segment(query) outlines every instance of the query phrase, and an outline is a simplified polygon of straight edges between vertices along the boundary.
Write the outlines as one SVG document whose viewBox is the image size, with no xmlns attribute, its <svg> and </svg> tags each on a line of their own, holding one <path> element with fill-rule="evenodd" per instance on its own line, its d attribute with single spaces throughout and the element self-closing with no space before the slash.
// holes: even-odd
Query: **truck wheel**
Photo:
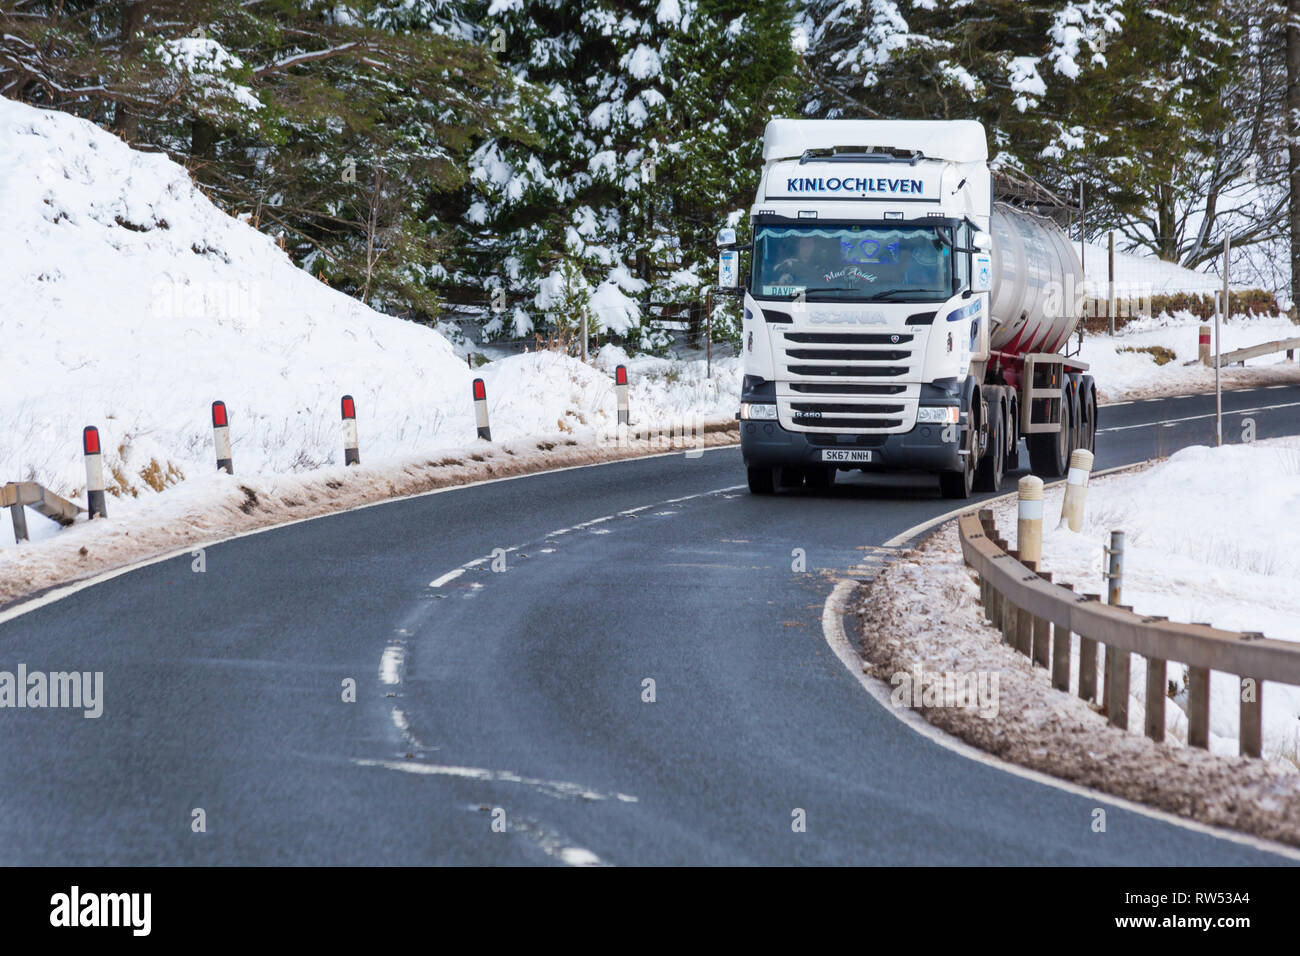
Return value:
<svg viewBox="0 0 1300 956">
<path fill-rule="evenodd" d="M 976 473 L 974 485 L 978 491 L 998 491 L 1004 475 L 1005 419 L 1003 403 L 999 400 L 991 409 L 986 452 L 980 462 Z"/>
<path fill-rule="evenodd" d="M 749 489 L 752 494 L 773 494 L 775 489 L 773 467 L 757 467 L 749 466 L 747 470 L 747 480 Z"/>
<path fill-rule="evenodd" d="M 1073 416 L 1072 403 L 1068 389 L 1062 389 L 1062 400 L 1061 426 L 1057 433 L 1042 433 L 1028 435 L 1026 442 L 1028 447 L 1032 473 L 1042 478 L 1059 478 L 1066 475 L 1073 436 L 1072 420 Z"/>
<path fill-rule="evenodd" d="M 1007 443 L 1008 447 L 1004 463 L 1004 474 L 1020 469 L 1020 442 L 1018 412 L 1018 407 L 1013 403 L 1009 409 L 1008 414 Z"/>
<path fill-rule="evenodd" d="M 1090 379 L 1084 378 L 1085 390 L 1083 404 L 1083 413 L 1084 423 L 1081 440 L 1079 446 L 1095 453 L 1095 441 L 1097 430 L 1097 411 L 1096 394 Z"/>
<path fill-rule="evenodd" d="M 967 446 L 969 453 L 963 457 L 964 468 L 954 471 L 944 471 L 939 473 L 940 490 L 944 498 L 961 499 L 969 498 L 973 491 L 976 467 L 974 452 L 975 443 L 973 439 L 973 432 L 968 428 L 967 433 Z"/>
</svg>

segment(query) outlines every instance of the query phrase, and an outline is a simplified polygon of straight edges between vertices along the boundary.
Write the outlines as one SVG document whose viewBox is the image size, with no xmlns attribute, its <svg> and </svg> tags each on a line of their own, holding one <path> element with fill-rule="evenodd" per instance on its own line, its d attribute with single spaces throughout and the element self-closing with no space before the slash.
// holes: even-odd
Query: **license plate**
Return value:
<svg viewBox="0 0 1300 956">
<path fill-rule="evenodd" d="M 871 450 L 853 449 L 823 449 L 821 453 L 821 460 L 827 462 L 869 462 L 873 459 Z"/>
</svg>

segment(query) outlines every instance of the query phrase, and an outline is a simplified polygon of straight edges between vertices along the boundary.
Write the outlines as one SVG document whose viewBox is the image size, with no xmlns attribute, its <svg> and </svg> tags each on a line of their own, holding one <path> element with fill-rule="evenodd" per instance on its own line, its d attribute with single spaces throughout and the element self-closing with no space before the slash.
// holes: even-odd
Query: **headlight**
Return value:
<svg viewBox="0 0 1300 956">
<path fill-rule="evenodd" d="M 776 420 L 778 416 L 776 404 L 742 403 L 740 413 L 742 420 Z"/>
<path fill-rule="evenodd" d="M 918 407 L 917 422 L 928 424 L 954 424 L 959 422 L 960 410 L 957 406 L 934 406 L 926 407 Z"/>
</svg>

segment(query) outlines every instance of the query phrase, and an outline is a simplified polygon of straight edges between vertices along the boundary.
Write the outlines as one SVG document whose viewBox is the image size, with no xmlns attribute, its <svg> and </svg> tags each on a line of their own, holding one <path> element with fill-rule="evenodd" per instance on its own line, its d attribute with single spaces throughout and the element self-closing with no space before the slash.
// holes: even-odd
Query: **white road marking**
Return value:
<svg viewBox="0 0 1300 956">
<path fill-rule="evenodd" d="M 1098 434 L 1126 430 L 1155 427 L 1159 425 L 1167 427 L 1184 422 L 1216 418 L 1215 413 L 1208 413 L 1199 415 L 1189 416 L 1146 423 L 1098 429 Z M 1295 407 L 1300 407 L 1300 402 L 1291 402 L 1274 405 L 1254 407 L 1243 409 L 1224 409 L 1223 415 L 1227 417 Z"/>
<path fill-rule="evenodd" d="M 433 764 L 415 761 L 354 759 L 353 763 L 358 766 L 380 768 L 418 775 L 443 776 L 482 781 L 520 784 L 557 798 L 599 801 L 611 799 L 634 803 L 639 802 L 637 797 L 621 793 L 606 793 L 568 782 L 525 777 L 510 771 L 499 771 L 481 768 Z"/>
<path fill-rule="evenodd" d="M 843 621 L 848 609 L 849 596 L 859 585 L 855 580 L 842 580 L 836 584 L 823 606 L 822 625 L 824 639 L 849 672 L 879 705 L 918 734 L 951 751 L 973 761 L 1073 795 L 1117 807 L 1181 828 L 1300 861 L 1300 850 L 1249 835 L 1213 827 L 1135 802 L 1063 780 L 1045 773 L 1001 760 L 937 728 L 912 709 L 893 706 L 892 687 L 862 671 L 862 659 L 848 638 Z"/>
<path fill-rule="evenodd" d="M 381 659 L 379 670 L 380 681 L 387 685 L 395 685 L 400 683 L 400 674 L 405 655 L 404 649 L 400 645 L 390 644 L 384 649 Z"/>
<path fill-rule="evenodd" d="M 446 573 L 430 582 L 428 587 L 433 588 L 441 587 L 465 573 L 465 567 L 460 567 Z"/>
<path fill-rule="evenodd" d="M 82 580 L 54 587 L 42 594 L 0 612 L 0 623 L 4 623 L 96 585 L 137 570 L 184 556 L 188 558 L 193 551 L 299 524 L 395 503 L 493 484 L 570 471 L 652 459 L 681 456 L 682 452 L 674 451 L 541 470 L 524 474 L 486 479 L 387 498 L 308 517 L 293 519 L 189 544 L 173 550 L 92 575 Z M 740 445 L 734 444 L 710 446 L 699 451 L 703 453 L 733 450 Z"/>
</svg>

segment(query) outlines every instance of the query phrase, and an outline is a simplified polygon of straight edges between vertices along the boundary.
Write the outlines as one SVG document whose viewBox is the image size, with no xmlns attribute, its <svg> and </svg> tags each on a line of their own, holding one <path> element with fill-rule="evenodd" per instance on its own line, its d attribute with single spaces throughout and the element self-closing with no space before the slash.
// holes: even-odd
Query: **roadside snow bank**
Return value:
<svg viewBox="0 0 1300 956">
<path fill-rule="evenodd" d="M 1099 478 L 1090 484 L 1084 526 L 1078 534 L 1056 526 L 1064 488 L 1049 489 L 1045 495 L 1043 569 L 1082 592 L 1103 593 L 1103 550 L 1112 529 L 1126 532 L 1123 602 L 1142 614 L 1163 615 L 1174 621 L 1206 622 L 1228 630 L 1263 632 L 1269 638 L 1300 642 L 1300 439 L 1291 438 L 1212 448 L 1194 445 L 1145 470 Z M 1300 688 L 1267 682 L 1263 695 L 1263 755 L 1300 764 Z M 1216 672 L 1211 677 L 1211 751 L 1221 754 L 1236 754 L 1239 711 L 1235 676 Z M 1168 732 L 1179 741 L 1186 742 L 1187 666 L 1170 661 L 1167 675 L 1175 691 L 1167 711 Z M 1132 660 L 1130 716 L 1144 713 L 1145 661 L 1136 655 Z M 994 507 L 998 529 L 1014 546 L 1016 527 L 1015 500 Z"/>
<path fill-rule="evenodd" d="M 1048 672 L 1000 641 L 1000 633 L 984 624 L 976 583 L 962 560 L 955 522 L 950 522 L 915 550 L 901 554 L 859 592 L 853 608 L 860 621 L 863 670 L 895 688 L 905 687 L 909 675 L 953 675 L 997 687 L 996 707 L 980 709 L 923 700 L 916 708 L 931 724 L 999 757 L 1081 784 L 1213 825 L 1227 827 L 1300 846 L 1300 771 L 1289 761 L 1224 756 L 1181 745 L 1177 738 L 1158 745 L 1140 733 L 1111 727 L 1099 710 L 1073 694 L 1052 689 Z"/>
<path fill-rule="evenodd" d="M 6 263 L 6 296 L 0 304 L 0 481 L 33 480 L 84 503 L 83 426 L 98 425 L 103 446 L 111 517 L 127 519 L 174 495 L 182 511 L 205 493 L 219 506 L 209 409 L 213 400 L 225 400 L 230 418 L 235 476 L 244 479 L 306 474 L 341 463 L 340 398 L 347 393 L 356 398 L 362 462 L 399 473 L 412 458 L 428 458 L 474 440 L 471 378 L 486 379 L 493 436 L 498 442 L 550 436 L 591 444 L 596 456 L 616 423 L 612 381 L 600 370 L 556 353 L 519 354 L 471 371 L 444 337 L 430 329 L 375 312 L 295 267 L 270 238 L 216 208 L 192 183 L 185 169 L 162 155 L 138 152 L 89 122 L 0 98 L 0 260 Z M 649 359 L 628 363 L 633 423 L 670 430 L 678 423 L 730 418 L 739 404 L 739 361 L 706 378 L 703 362 L 683 363 L 671 373 Z M 35 548 L 56 536 L 55 526 L 32 513 L 29 522 Z M 14 551 L 12 535 L 0 532 L 0 555 Z"/>
<path fill-rule="evenodd" d="M 1138 398 L 1212 391 L 1214 387 L 1214 369 L 1198 364 L 1184 365 L 1197 359 L 1200 319 L 1187 312 L 1132 321 L 1114 336 L 1085 333 L 1079 358 L 1090 365 L 1089 373 L 1095 378 L 1101 402 L 1115 402 Z M 1284 316 L 1238 316 L 1221 323 L 1222 352 L 1288 338 L 1300 337 L 1300 328 Z M 1269 384 L 1300 383 L 1300 363 L 1287 361 L 1284 351 L 1250 360 L 1245 367 L 1226 367 L 1220 371 L 1225 388 Z M 1173 359 L 1160 366 L 1152 353 L 1137 350 L 1157 347 L 1173 351 Z"/>
</svg>

